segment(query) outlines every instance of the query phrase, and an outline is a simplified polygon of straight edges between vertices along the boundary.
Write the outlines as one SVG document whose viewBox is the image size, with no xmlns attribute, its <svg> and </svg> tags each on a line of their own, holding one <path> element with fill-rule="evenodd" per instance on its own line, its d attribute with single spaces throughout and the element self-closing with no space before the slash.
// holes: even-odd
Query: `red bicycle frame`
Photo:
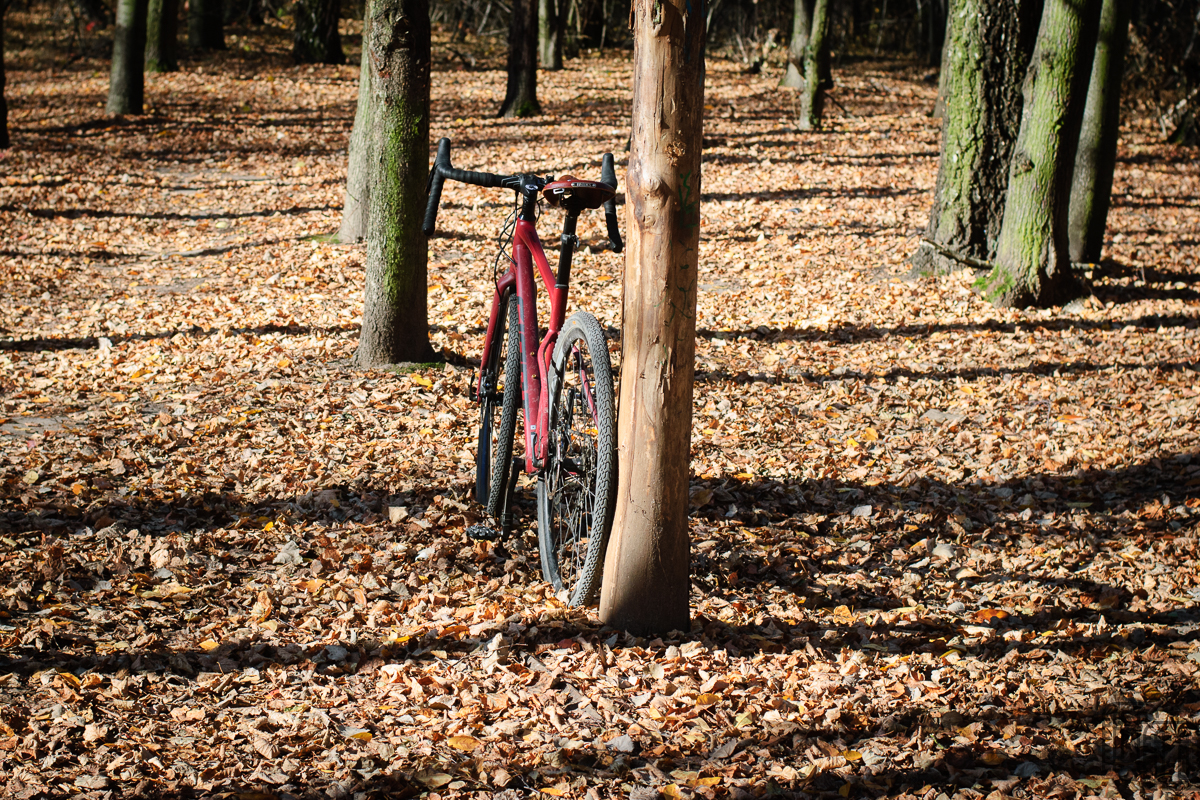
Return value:
<svg viewBox="0 0 1200 800">
<path fill-rule="evenodd" d="M 567 286 L 558 286 L 534 224 L 518 218 L 513 238 L 512 257 L 509 268 L 497 281 L 483 351 L 490 354 L 497 327 L 501 319 L 500 306 L 504 295 L 509 294 L 518 303 L 520 330 L 515 332 L 520 343 L 522 390 L 525 418 L 525 471 L 532 474 L 544 463 L 548 450 L 549 437 L 539 434 L 547 430 L 549 411 L 548 392 L 550 383 L 544 378 L 549 372 L 550 356 L 565 318 Z M 550 298 L 550 318 L 545 336 L 538 342 L 537 286 L 533 268 L 535 264 Z M 482 370 L 477 387 L 477 394 L 482 392 Z"/>
</svg>

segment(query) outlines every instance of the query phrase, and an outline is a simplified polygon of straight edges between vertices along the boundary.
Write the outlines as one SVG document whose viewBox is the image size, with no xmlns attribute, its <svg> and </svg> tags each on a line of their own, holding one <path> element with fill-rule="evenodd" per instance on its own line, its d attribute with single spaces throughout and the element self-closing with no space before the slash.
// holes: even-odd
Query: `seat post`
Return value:
<svg viewBox="0 0 1200 800">
<path fill-rule="evenodd" d="M 572 258 L 574 250 L 578 243 L 576 232 L 578 212 L 568 211 L 564 219 L 563 230 L 560 240 L 560 256 L 555 285 L 557 289 L 566 289 L 569 284 Z"/>
</svg>

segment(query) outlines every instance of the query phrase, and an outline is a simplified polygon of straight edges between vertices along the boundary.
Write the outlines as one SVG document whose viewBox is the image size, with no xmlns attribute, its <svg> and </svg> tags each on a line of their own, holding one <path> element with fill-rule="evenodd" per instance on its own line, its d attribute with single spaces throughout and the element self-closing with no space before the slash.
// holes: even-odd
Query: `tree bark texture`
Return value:
<svg viewBox="0 0 1200 800">
<path fill-rule="evenodd" d="M 561 70 L 563 66 L 563 42 L 565 30 L 565 13 L 567 0 L 538 0 L 538 29 L 539 63 L 544 70 Z"/>
<path fill-rule="evenodd" d="M 1043 0 L 952 0 L 941 76 L 944 118 L 940 161 L 931 216 L 923 241 L 911 258 L 914 272 L 945 272 L 961 268 L 964 263 L 992 260 L 1000 229 L 1012 149 L 1019 130 L 1023 102 L 1021 89 L 1036 38 Z"/>
<path fill-rule="evenodd" d="M 223 12 L 223 0 L 188 0 L 188 46 L 196 50 L 225 50 Z"/>
<path fill-rule="evenodd" d="M 8 113 L 5 95 L 6 79 L 3 50 L 4 32 L 4 20 L 7 4 L 6 0 L 0 3 L 0 149 L 6 149 L 11 146 L 11 141 L 8 126 Z"/>
<path fill-rule="evenodd" d="M 791 35 L 788 48 L 786 72 L 781 81 L 780 86 L 786 88 L 799 89 L 804 87 L 804 56 L 810 33 L 813 0 L 794 0 Z"/>
<path fill-rule="evenodd" d="M 373 110 L 369 53 L 369 24 L 371 16 L 369 8 L 364 16 L 364 31 L 356 113 L 349 142 L 347 175 L 342 222 L 338 234 L 339 241 L 347 243 L 362 240 L 366 234 L 371 183 Z"/>
<path fill-rule="evenodd" d="M 1104 0 L 1097 43 L 1094 56 L 1072 179 L 1069 213 L 1069 255 L 1072 262 L 1097 263 L 1101 258 L 1110 202 L 1120 123 L 1120 95 L 1132 0 Z"/>
<path fill-rule="evenodd" d="M 600 612 L 605 623 L 637 634 L 689 629 L 689 567 L 688 510 L 689 462 L 694 366 L 705 45 L 705 9 L 703 0 L 635 0 L 633 9 L 635 52 L 631 150 L 626 178 L 628 240 L 624 286 L 623 355 L 618 424 L 619 482 L 614 527 L 605 563 Z"/>
<path fill-rule="evenodd" d="M 1021 124 L 1010 165 L 1008 188 L 993 270 L 977 284 L 988 300 L 1002 307 L 1055 306 L 1069 299 L 1079 290 L 1070 268 L 1067 219 L 1071 180 L 1101 10 L 1101 3 L 1081 3 L 1076 0 L 1046 0 L 1038 37 L 1023 90 L 1024 102 Z"/>
<path fill-rule="evenodd" d="M 428 0 L 373 0 L 367 40 L 372 105 L 370 202 L 367 217 L 367 246 L 363 323 L 354 363 L 362 367 L 407 362 L 428 362 L 437 358 L 428 340 L 427 302 L 427 242 L 422 229 L 426 183 L 429 170 L 429 133 L 431 38 Z"/>
<path fill-rule="evenodd" d="M 511 118 L 535 116 L 541 113 L 537 92 L 538 39 L 537 34 L 538 0 L 513 0 L 508 42 L 507 77 L 506 97 L 497 116 Z"/>
<path fill-rule="evenodd" d="M 110 87 L 105 113 L 139 115 L 143 113 L 144 81 L 143 69 L 146 35 L 147 0 L 120 0 L 117 7 L 116 23 L 113 34 L 113 46 L 110 76 Z"/>
<path fill-rule="evenodd" d="M 293 58 L 298 63 L 343 64 L 345 60 L 338 27 L 342 0 L 295 0 L 293 7 L 294 30 L 293 35 Z"/>
<path fill-rule="evenodd" d="M 802 90 L 799 126 L 801 130 L 813 130 L 821 126 L 824 102 L 825 84 L 822 78 L 822 63 L 828 63 L 828 10 L 829 0 L 815 0 L 809 37 L 805 47 L 804 64 L 804 85 Z"/>
<path fill-rule="evenodd" d="M 178 71 L 177 45 L 178 25 L 178 0 L 148 0 L 147 33 L 144 63 L 146 72 L 160 73 Z"/>
</svg>

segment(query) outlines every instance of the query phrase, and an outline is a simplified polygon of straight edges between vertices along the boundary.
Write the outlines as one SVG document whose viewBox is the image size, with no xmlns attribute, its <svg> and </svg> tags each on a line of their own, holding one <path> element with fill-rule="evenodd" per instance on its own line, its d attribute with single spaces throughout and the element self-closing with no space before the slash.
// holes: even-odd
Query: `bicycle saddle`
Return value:
<svg viewBox="0 0 1200 800">
<path fill-rule="evenodd" d="M 582 210 L 598 208 L 616 195 L 615 189 L 605 183 L 594 181 L 580 180 L 568 175 L 546 185 L 543 190 L 543 197 L 553 206 L 561 206 L 569 212 L 577 213 Z"/>
</svg>

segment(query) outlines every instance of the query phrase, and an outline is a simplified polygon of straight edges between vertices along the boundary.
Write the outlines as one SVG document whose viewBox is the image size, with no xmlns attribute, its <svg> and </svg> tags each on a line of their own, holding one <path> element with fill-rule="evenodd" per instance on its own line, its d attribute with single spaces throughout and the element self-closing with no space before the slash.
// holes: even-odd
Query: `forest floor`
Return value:
<svg viewBox="0 0 1200 800">
<path fill-rule="evenodd" d="M 972 292 L 973 273 L 906 281 L 906 262 L 927 219 L 940 146 L 931 85 L 913 65 L 874 61 L 842 64 L 826 130 L 797 133 L 792 94 L 726 60 L 709 60 L 692 465 L 692 628 L 655 639 L 635 638 L 602 626 L 594 609 L 565 609 L 541 580 L 527 495 L 521 537 L 504 548 L 468 541 L 477 413 L 467 394 L 490 295 L 495 236 L 510 204 L 495 192 L 448 184 L 430 259 L 431 338 L 448 363 L 401 374 L 352 368 L 362 300 L 363 248 L 328 242 L 338 224 L 357 67 L 293 67 L 284 29 L 232 30 L 227 53 L 185 61 L 181 73 L 148 76 L 146 117 L 106 119 L 107 65 L 89 39 L 37 45 L 47 22 L 11 8 L 6 49 L 14 148 L 0 155 L 0 778 L 6 797 L 360 796 L 749 797 L 1196 797 L 1200 772 L 1200 390 L 1200 175 L 1195 152 L 1159 144 L 1149 123 L 1131 114 L 1118 161 L 1108 260 L 1082 275 L 1089 294 L 1066 310 L 997 311 Z M 495 48 L 467 72 L 441 39 L 435 49 L 432 135 L 452 137 L 459 167 L 595 175 L 604 150 L 624 161 L 632 67 L 627 52 L 590 53 L 539 79 L 546 116 L 521 122 L 493 118 L 504 85 Z M 572 307 L 593 310 L 618 337 L 622 258 L 600 248 L 577 259 Z M 599 215 L 581 221 L 585 242 L 603 239 Z"/>
</svg>

